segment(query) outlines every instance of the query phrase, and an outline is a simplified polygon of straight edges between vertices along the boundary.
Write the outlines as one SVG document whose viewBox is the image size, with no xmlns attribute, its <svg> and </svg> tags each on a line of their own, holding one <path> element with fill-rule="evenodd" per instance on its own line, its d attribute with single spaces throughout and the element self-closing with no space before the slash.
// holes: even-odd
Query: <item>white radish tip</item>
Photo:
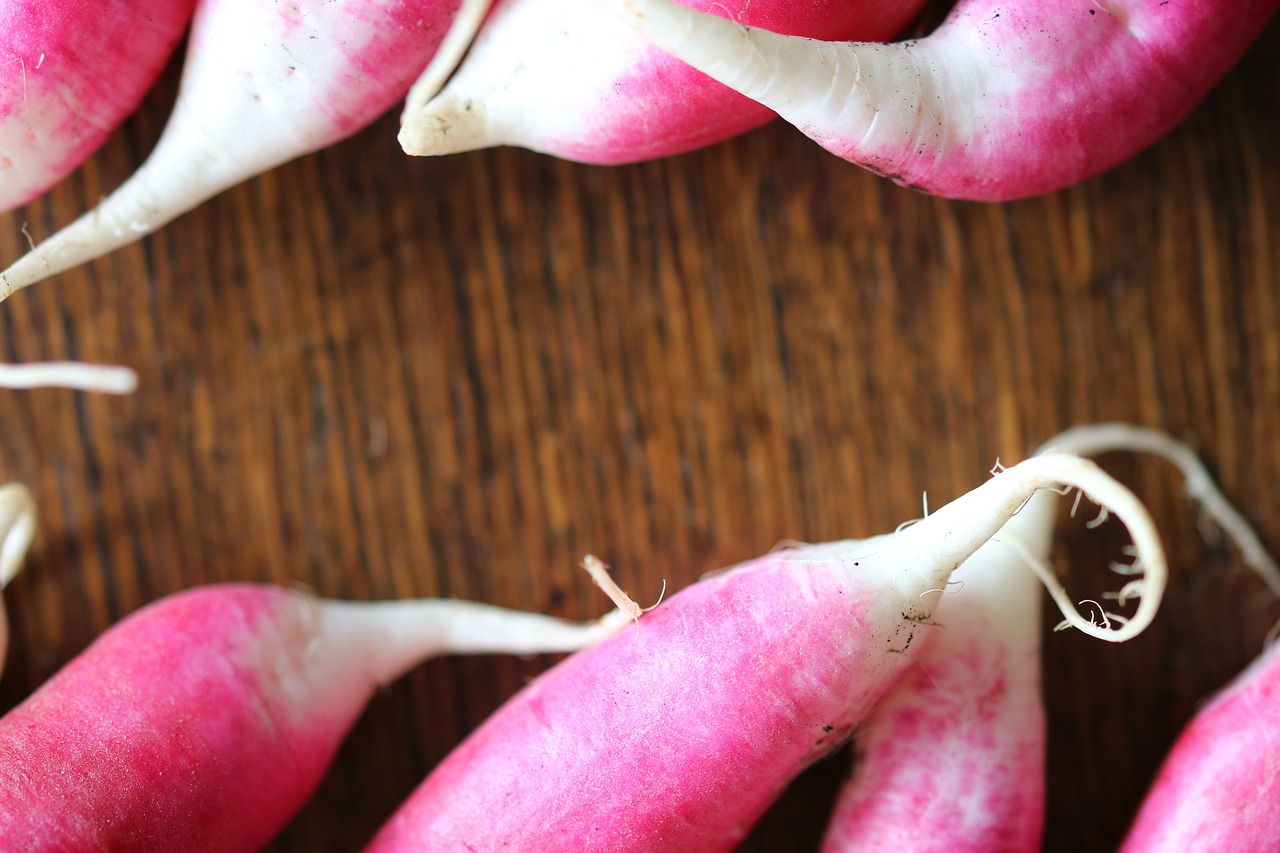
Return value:
<svg viewBox="0 0 1280 853">
<path fill-rule="evenodd" d="M 495 143 L 488 140 L 486 130 L 487 121 L 485 105 L 468 98 L 445 93 L 416 110 L 405 109 L 398 140 L 404 152 L 412 156 L 437 156 L 468 151 L 491 146 Z"/>
<path fill-rule="evenodd" d="M 494 0 L 463 0 L 442 42 L 428 65 L 415 82 L 407 95 L 398 140 L 405 152 L 412 156 L 429 156 L 460 152 L 486 146 L 477 144 L 482 137 L 483 118 L 481 108 L 470 100 L 453 97 L 437 97 L 473 42 Z"/>
<path fill-rule="evenodd" d="M 0 364 L 0 388 L 18 389 L 61 388 L 117 395 L 131 394 L 137 390 L 138 376 L 134 370 L 122 366 L 85 364 L 80 362 L 41 362 L 18 364 Z"/>
<path fill-rule="evenodd" d="M 20 570 L 34 536 L 36 517 L 35 501 L 30 489 L 22 483 L 11 482 L 0 486 L 0 588 L 5 587 Z"/>
</svg>

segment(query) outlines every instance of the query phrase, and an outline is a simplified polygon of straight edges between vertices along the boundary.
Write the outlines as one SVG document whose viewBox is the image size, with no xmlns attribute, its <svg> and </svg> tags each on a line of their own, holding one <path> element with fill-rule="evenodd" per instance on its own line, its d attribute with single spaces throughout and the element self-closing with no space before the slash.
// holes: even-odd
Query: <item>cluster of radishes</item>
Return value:
<svg viewBox="0 0 1280 853">
<path fill-rule="evenodd" d="M 186 63 L 174 112 L 154 153 L 132 178 L 94 210 L 42 243 L 0 274 L 0 297 L 129 243 L 241 180 L 354 133 L 407 95 L 400 142 L 412 154 L 440 154 L 502 144 L 520 145 L 586 162 L 618 163 L 673 154 L 724 139 L 780 114 L 834 153 L 916 188 L 943 195 L 992 200 L 1037 194 L 1080 181 L 1138 152 L 1179 121 L 1254 40 L 1280 0 L 1067 0 L 1051 3 L 960 0 L 942 25 L 926 38 L 890 44 L 925 0 L 695 0 L 683 6 L 669 0 L 140 0 L 88 4 L 77 0 L 10 0 L 0 7 L 0 211 L 28 202 L 76 167 L 135 108 L 190 24 Z"/>
<path fill-rule="evenodd" d="M 737 843 L 795 775 L 857 731 L 859 762 L 831 820 L 827 849 L 1034 850 L 1043 826 L 1044 715 L 1039 692 L 1037 577 L 1076 628 L 1109 641 L 1128 639 L 1149 625 L 1165 587 L 1166 560 L 1148 514 L 1134 496 L 1080 455 L 1113 448 L 1148 449 L 1178 461 L 1196 494 L 1274 584 L 1275 567 L 1182 449 L 1146 432 L 1114 428 L 1060 435 L 1048 448 L 925 518 L 881 537 L 783 549 L 697 583 L 645 613 L 608 582 L 598 561 L 586 562 L 626 616 L 584 626 L 462 602 L 341 603 L 249 584 L 205 588 L 176 595 L 126 619 L 0 722 L 0 848 L 12 849 L 250 850 L 265 844 L 305 801 L 374 689 L 432 653 L 578 651 L 512 699 L 441 764 L 374 838 L 368 849 L 725 850 Z M 79 164 L 136 105 L 190 25 L 186 66 L 172 118 L 151 158 L 113 196 L 0 273 L 0 297 L 141 237 L 229 185 L 355 132 L 407 95 L 401 142 L 413 154 L 433 154 L 514 143 L 583 161 L 614 163 L 665 155 L 721 140 L 780 114 L 833 152 L 921 190 L 991 200 L 1049 191 L 1110 167 L 1165 133 L 1246 49 L 1280 0 L 1065 0 L 1055 5 L 962 0 L 935 34 L 911 43 L 848 42 L 892 37 L 918 9 L 913 0 L 758 0 L 677 5 L 668 0 L 496 0 L 299 0 L 271 3 L 248 0 L 10 0 L 0 8 L 0 209 L 33 199 Z M 1280 785 L 1280 740 L 1258 708 L 1276 708 L 1280 661 L 1267 654 L 1197 718 L 1174 751 L 1133 828 L 1126 850 L 1262 848 L 1280 842 L 1280 823 L 1269 806 Z M 1082 617 L 1046 563 L 1058 491 L 1085 495 L 1128 525 L 1135 551 L 1110 609 L 1092 601 Z M 0 583 L 9 580 L 32 538 L 31 496 L 14 486 L 0 493 Z M 0 381 L 104 387 L 133 377 L 71 364 L 0 374 Z M 1217 803 L 1231 799 L 1229 826 Z"/>
<path fill-rule="evenodd" d="M 255 585 L 211 586 L 173 595 L 123 621 L 0 721 L 0 849 L 254 850 L 269 842 L 314 791 L 341 741 L 377 687 L 430 655 L 442 653 L 577 651 L 516 695 L 440 764 L 371 841 L 367 850 L 729 850 L 801 770 L 855 733 L 859 758 L 830 823 L 824 850 L 1035 850 L 1043 827 L 1045 726 L 1039 688 L 1037 575 L 1060 604 L 1069 624 L 1107 640 L 1127 640 L 1151 622 L 1166 582 L 1166 560 L 1149 515 L 1133 494 L 1077 453 L 1145 449 L 1180 465 L 1192 492 L 1274 587 L 1280 574 L 1186 449 L 1157 433 L 1114 425 L 1065 432 L 1039 453 L 920 520 L 870 539 L 788 547 L 707 578 L 644 612 L 620 591 L 593 557 L 584 563 L 621 611 L 588 626 L 452 600 L 353 604 Z M 1273 801 L 1280 742 L 1267 718 L 1280 701 L 1280 655 L 1266 655 L 1196 719 L 1173 752 L 1127 842 L 1126 850 L 1228 850 L 1246 837 L 1262 850 L 1280 837 Z M 1089 619 L 1078 614 L 1046 564 L 1058 495 L 1073 492 L 1121 519 L 1133 539 L 1132 561 L 1112 567 L 1125 578 L 1111 613 L 1095 603 Z M 25 489 L 0 491 L 0 566 L 7 576 L 30 542 L 33 516 Z M 1230 828 L 1216 807 L 1230 798 Z"/>
</svg>

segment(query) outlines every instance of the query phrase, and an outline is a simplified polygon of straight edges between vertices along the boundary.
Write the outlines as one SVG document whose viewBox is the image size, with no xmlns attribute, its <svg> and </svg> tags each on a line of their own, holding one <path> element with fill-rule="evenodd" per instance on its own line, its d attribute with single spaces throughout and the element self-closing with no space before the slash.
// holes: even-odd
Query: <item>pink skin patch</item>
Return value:
<svg viewBox="0 0 1280 853">
<path fill-rule="evenodd" d="M 837 745 L 909 661 L 902 651 L 921 627 L 901 620 L 909 605 L 903 595 L 875 585 L 840 555 L 827 554 L 825 559 L 800 560 L 774 555 L 690 587 L 609 640 L 569 658 L 512 699 L 443 762 L 388 823 L 369 848 L 374 851 L 536 849 L 543 851 L 620 850 L 728 850 L 738 843 L 780 791 L 802 768 Z"/>
<path fill-rule="evenodd" d="M 267 588 L 225 588 L 176 595 L 119 624 L 0 722 L 0 849 L 127 849 L 131 850 L 256 849 L 272 838 L 315 788 L 347 723 L 299 704 L 289 682 L 303 653 L 307 612 L 297 596 Z"/>
<path fill-rule="evenodd" d="M 999 627 L 963 637 L 950 636 L 945 621 L 933 632 L 920 660 L 877 707 L 856 735 L 855 778 L 839 799 L 823 847 L 824 853 L 893 848 L 931 853 L 990 853 L 1039 850 L 1044 815 L 1043 786 L 1034 782 L 1044 776 L 1045 721 L 1039 693 L 1037 649 L 1014 651 L 999 642 Z"/>
<path fill-rule="evenodd" d="M 1280 849 L 1280 816 L 1275 805 L 1280 801 L 1280 727 L 1275 724 L 1280 708 L 1280 646 L 1273 646 L 1198 714 L 1184 730 L 1160 770 L 1121 849 L 1123 853 L 1145 853 L 1159 850 L 1234 851 Z"/>
<path fill-rule="evenodd" d="M 326 97 L 316 104 L 329 116 L 333 129 L 326 145 L 348 136 L 367 126 L 401 100 L 440 46 L 459 4 L 456 0 L 391 0 L 387 2 L 350 4 L 349 19 L 335 36 L 341 38 L 342 74 L 332 82 Z"/>
<path fill-rule="evenodd" d="M 192 12 L 195 0 L 159 0 L 155 2 L 85 3 L 68 0 L 11 0 L 0 5 L 0 140 L 6 140 L 6 163 L 0 171 L 0 208 L 11 207 L 34 198 L 78 166 L 135 109 L 164 66 L 182 36 Z"/>
</svg>

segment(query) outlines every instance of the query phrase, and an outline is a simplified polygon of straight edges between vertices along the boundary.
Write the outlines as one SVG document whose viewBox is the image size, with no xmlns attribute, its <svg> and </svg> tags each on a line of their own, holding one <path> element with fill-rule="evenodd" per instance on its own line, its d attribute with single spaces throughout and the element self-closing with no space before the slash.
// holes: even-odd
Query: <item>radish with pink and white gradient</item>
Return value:
<svg viewBox="0 0 1280 853">
<path fill-rule="evenodd" d="M 626 621 L 612 618 L 586 625 L 460 601 L 438 600 L 368 603 L 327 601 L 269 586 L 233 584 L 202 587 L 167 597 L 114 626 L 36 692 L 0 720 L 0 850 L 245 851 L 259 850 L 281 829 L 317 787 L 341 741 L 378 688 L 428 657 L 446 653 L 536 653 L 574 650 L 613 632 Z"/>
<path fill-rule="evenodd" d="M 80 0 L 6 0 L 0 4 L 0 211 L 12 209 L 41 195 L 90 156 L 137 106 L 159 75 L 185 32 L 196 0 L 122 0 L 91 2 Z"/>
<path fill-rule="evenodd" d="M 667 156 L 715 143 L 774 119 L 774 113 L 675 60 L 641 38 L 599 0 L 498 0 L 456 73 L 435 99 L 435 79 L 410 93 L 402 119 L 401 144 L 410 155 L 438 155 L 501 145 L 519 146 L 581 162 L 619 164 Z M 899 33 L 923 4 L 923 0 L 688 0 L 690 6 L 738 21 L 790 33 L 830 39 L 888 39 Z"/>
<path fill-rule="evenodd" d="M 953 570 L 989 540 L 1036 490 L 1065 484 L 1081 489 L 1126 522 L 1146 573 L 1126 584 L 1137 604 L 1128 621 L 1093 624 L 1078 614 L 1055 578 L 1046 580 L 1071 622 L 1091 635 L 1118 641 L 1134 636 L 1149 624 L 1164 588 L 1165 558 L 1149 516 L 1134 496 L 1086 459 L 1048 452 L 1015 466 L 918 522 L 892 534 L 778 551 L 699 582 L 638 617 L 638 625 L 568 658 L 515 696 L 445 759 L 386 824 L 368 848 L 373 853 L 423 849 L 652 850 L 728 850 L 735 846 L 797 773 L 840 743 L 908 668 L 927 631 L 939 590 Z"/>
<path fill-rule="evenodd" d="M 225 189 L 304 154 L 326 147 L 367 126 L 404 96 L 451 31 L 456 19 L 478 23 L 489 0 L 352 0 L 301 0 L 285 3 L 250 0 L 199 0 L 194 15 L 180 89 L 171 117 L 151 157 L 126 182 L 96 208 L 42 242 L 0 274 L 0 300 L 19 289 L 86 262 L 135 241 Z M 462 49 L 454 44 L 450 56 Z"/>
<path fill-rule="evenodd" d="M 1034 495 L 1014 517 L 955 571 L 935 610 L 936 625 L 913 665 L 858 728 L 854 740 L 856 757 L 852 778 L 841 788 L 823 841 L 822 852 L 910 850 L 920 853 L 1008 853 L 1040 850 L 1045 812 L 1046 721 L 1041 689 L 1040 646 L 1040 586 L 1026 558 L 1047 559 L 1058 496 L 1044 490 Z"/>
<path fill-rule="evenodd" d="M 772 109 L 831 152 L 906 186 L 941 196 L 1003 201 L 1069 186 L 1132 157 L 1176 125 L 1249 47 L 1280 4 L 1277 0 L 1067 0 L 1046 3 L 961 0 L 938 29 L 925 38 L 892 44 L 816 41 L 745 27 L 692 11 L 669 0 L 613 0 L 626 19 L 671 54 Z"/>
</svg>

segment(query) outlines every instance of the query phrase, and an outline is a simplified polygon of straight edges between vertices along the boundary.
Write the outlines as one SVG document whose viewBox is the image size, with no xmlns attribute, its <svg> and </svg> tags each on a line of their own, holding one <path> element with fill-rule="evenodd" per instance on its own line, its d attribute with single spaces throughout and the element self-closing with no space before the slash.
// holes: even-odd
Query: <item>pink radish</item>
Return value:
<svg viewBox="0 0 1280 853">
<path fill-rule="evenodd" d="M 639 625 L 559 664 L 508 702 L 440 765 L 381 830 L 370 851 L 441 849 L 634 850 L 726 850 L 739 841 L 772 800 L 803 767 L 841 742 L 908 666 L 928 627 L 938 590 L 955 568 L 989 539 L 1036 490 L 1061 483 L 1082 489 L 1127 523 L 1146 574 L 1125 584 L 1129 597 L 1140 599 L 1130 619 L 1092 625 L 1067 605 L 1070 621 L 1093 636 L 1122 641 L 1148 625 L 1164 587 L 1165 559 L 1149 516 L 1135 497 L 1087 460 L 1054 452 L 1026 460 L 897 534 L 779 551 L 693 585 L 637 619 Z M 1050 578 L 1055 600 L 1065 600 L 1065 591 Z"/>
<path fill-rule="evenodd" d="M 35 504 L 29 489 L 21 483 L 13 482 L 0 486 L 0 593 L 20 570 L 34 534 L 35 516 Z M 3 671 L 9 635 L 7 615 L 0 595 L 0 674 Z"/>
<path fill-rule="evenodd" d="M 1280 793 L 1280 729 L 1275 721 L 1280 711 L 1280 646 L 1274 644 L 1194 717 L 1181 734 L 1162 766 L 1121 849 L 1122 853 L 1149 853 L 1153 851 L 1195 851 L 1199 853 L 1231 853 L 1280 849 L 1280 815 L 1276 806 Z"/>
<path fill-rule="evenodd" d="M 675 56 L 772 109 L 830 151 L 904 185 L 938 195 L 983 200 L 1002 200 L 1043 193 L 1078 182 L 1134 156 L 1180 121 L 1253 42 L 1278 5 L 1278 0 L 1071 0 L 1049 3 L 961 0 L 943 24 L 927 38 L 895 44 L 818 42 L 736 25 L 710 15 L 697 14 L 669 0 L 617 0 L 629 20 L 643 33 Z"/>
<path fill-rule="evenodd" d="M 1044 818 L 1045 717 L 1040 687 L 1038 586 L 1028 567 L 1046 575 L 1056 496 L 1043 492 L 1036 494 L 1000 531 L 952 574 L 952 584 L 936 608 L 937 627 L 912 668 L 874 709 L 857 731 L 855 773 L 840 793 L 823 845 L 824 853 L 886 850 L 939 851 L 1039 851 Z M 1260 547 L 1250 527 L 1225 500 L 1194 453 L 1162 433 L 1122 424 L 1103 424 L 1067 430 L 1042 447 L 1091 455 L 1120 451 L 1149 453 L 1172 461 L 1186 477 L 1188 493 L 1240 544 L 1247 558 L 1274 585 L 1280 585 L 1280 572 L 1267 560 L 1258 563 Z"/>
<path fill-rule="evenodd" d="M 574 650 L 617 629 L 617 618 L 582 627 L 547 617 L 456 601 L 434 600 L 365 604 L 333 602 L 265 586 L 223 584 L 173 595 L 121 621 L 0 722 L 0 849 L 208 851 L 255 850 L 269 841 L 313 792 L 342 739 L 376 689 L 425 658 L 442 653 L 533 653 Z"/>
<path fill-rule="evenodd" d="M 489 0 L 463 0 L 459 30 L 450 30 L 459 0 L 299 0 L 287 3 L 266 3 L 255 0 L 201 0 L 196 9 L 179 94 L 167 127 L 147 163 L 98 207 L 37 246 L 0 275 L 0 300 L 23 287 L 86 262 L 135 241 L 228 187 L 297 157 L 333 143 L 366 126 L 402 98 L 450 32 L 448 56 L 456 56 L 469 39 L 466 30 L 480 20 Z M 453 63 L 445 56 L 435 66 L 444 71 Z"/>
<path fill-rule="evenodd" d="M 436 155 L 500 145 L 516 145 L 583 162 L 615 164 L 665 156 L 714 143 L 766 122 L 775 115 L 671 58 L 639 38 L 602 3 L 591 0 L 499 0 L 456 73 L 434 101 L 437 75 L 411 92 L 402 119 L 401 143 L 410 155 Z M 900 32 L 924 0 L 688 0 L 690 6 L 743 22 L 813 37 L 883 39 Z"/>
<path fill-rule="evenodd" d="M 84 2 L 80 0 L 7 0 L 0 4 L 0 211 L 8 210 L 37 197 L 80 165 L 135 108 L 160 74 L 186 28 L 196 0 L 117 0 L 113 2 Z"/>
</svg>

